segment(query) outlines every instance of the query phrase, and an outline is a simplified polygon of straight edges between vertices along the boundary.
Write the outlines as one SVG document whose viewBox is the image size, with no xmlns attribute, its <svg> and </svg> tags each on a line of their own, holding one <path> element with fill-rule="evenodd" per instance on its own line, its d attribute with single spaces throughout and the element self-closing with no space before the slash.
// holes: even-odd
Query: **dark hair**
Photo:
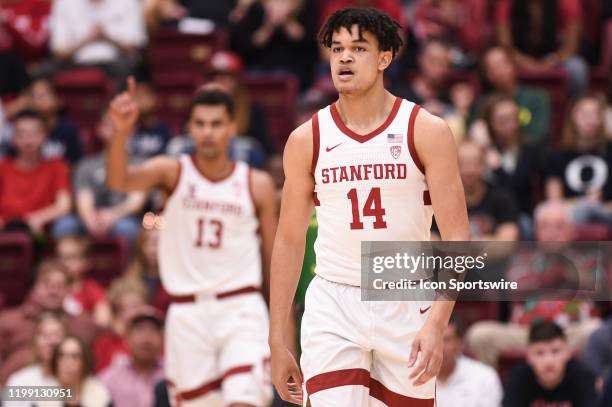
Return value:
<svg viewBox="0 0 612 407">
<path fill-rule="evenodd" d="M 205 88 L 197 92 L 195 96 L 193 97 L 190 108 L 190 115 L 192 114 L 195 107 L 198 106 L 217 106 L 221 105 L 225 107 L 230 117 L 234 119 L 235 109 L 235 103 L 231 95 L 228 93 L 215 86 L 216 87 Z"/>
<path fill-rule="evenodd" d="M 71 340 L 75 340 L 78 344 L 82 354 L 81 359 L 82 366 L 81 379 L 83 380 L 92 374 L 93 370 L 93 358 L 91 352 L 89 348 L 82 339 L 73 335 L 69 335 L 64 337 L 54 350 L 51 361 L 51 371 L 56 378 L 58 377 L 59 360 L 60 356 L 60 351 L 62 347 L 67 341 Z"/>
<path fill-rule="evenodd" d="M 357 25 L 359 32 L 360 39 L 364 31 L 369 32 L 377 38 L 379 45 L 379 49 L 383 51 L 391 51 L 394 57 L 402 46 L 403 42 L 399 32 L 401 25 L 384 12 L 373 8 L 356 7 L 342 8 L 330 15 L 319 32 L 318 37 L 321 44 L 327 48 L 331 48 L 333 34 L 343 28 L 345 28 L 350 31 L 353 25 Z"/>
<path fill-rule="evenodd" d="M 466 326 L 464 320 L 457 314 L 453 314 L 451 317 L 448 325 L 453 327 L 455 331 L 455 335 L 459 338 L 463 338 L 465 334 L 466 330 Z"/>
<path fill-rule="evenodd" d="M 565 334 L 563 330 L 560 326 L 553 322 L 547 321 L 539 321 L 541 322 L 536 322 L 531 326 L 529 334 L 529 345 L 538 342 L 546 342 L 551 341 L 557 339 L 566 339 Z"/>
<path fill-rule="evenodd" d="M 13 119 L 13 123 L 17 123 L 18 121 L 26 119 L 30 119 L 39 121 L 42 126 L 45 127 L 45 121 L 43 117 L 40 113 L 35 110 L 31 109 L 23 109 L 16 114 Z"/>
</svg>

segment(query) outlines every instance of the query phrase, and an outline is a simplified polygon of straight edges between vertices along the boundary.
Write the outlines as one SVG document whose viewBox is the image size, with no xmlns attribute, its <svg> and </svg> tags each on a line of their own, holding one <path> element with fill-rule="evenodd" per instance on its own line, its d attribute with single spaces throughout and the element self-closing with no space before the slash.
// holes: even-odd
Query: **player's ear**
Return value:
<svg viewBox="0 0 612 407">
<path fill-rule="evenodd" d="M 384 51 L 380 53 L 379 58 L 378 67 L 381 71 L 386 69 L 391 63 L 393 59 L 393 55 L 391 51 Z"/>
</svg>

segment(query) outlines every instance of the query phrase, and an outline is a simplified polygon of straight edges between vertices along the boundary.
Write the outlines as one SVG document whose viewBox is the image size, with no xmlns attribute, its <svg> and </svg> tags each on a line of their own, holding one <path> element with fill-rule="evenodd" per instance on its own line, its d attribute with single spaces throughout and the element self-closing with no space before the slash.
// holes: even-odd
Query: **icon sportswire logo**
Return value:
<svg viewBox="0 0 612 407">
<path fill-rule="evenodd" d="M 326 152 L 329 152 L 343 144 L 342 142 L 334 146 L 330 147 L 326 147 Z"/>
</svg>

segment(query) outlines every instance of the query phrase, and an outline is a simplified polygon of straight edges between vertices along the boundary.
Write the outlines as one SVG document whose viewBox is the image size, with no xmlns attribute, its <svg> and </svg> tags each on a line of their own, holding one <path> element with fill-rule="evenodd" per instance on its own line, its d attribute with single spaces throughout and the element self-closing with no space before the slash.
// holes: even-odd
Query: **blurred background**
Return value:
<svg viewBox="0 0 612 407">
<path fill-rule="evenodd" d="M 120 194 L 108 190 L 104 182 L 104 148 L 112 133 L 106 110 L 111 97 L 124 88 L 127 76 L 135 76 L 141 117 L 128 146 L 134 163 L 161 154 L 176 155 L 193 151 L 184 127 L 192 94 L 203 84 L 216 81 L 236 98 L 238 130 L 229 150 L 232 157 L 271 172 L 280 193 L 283 184 L 282 149 L 291 130 L 337 98 L 329 72 L 328 51 L 317 44 L 316 33 L 329 14 L 348 5 L 377 7 L 401 22 L 405 46 L 385 75 L 388 89 L 446 119 L 457 142 L 472 236 L 480 240 L 530 240 L 597 241 L 612 240 L 612 0 L 0 0 L 0 384 L 89 383 L 91 400 L 112 401 L 115 406 L 166 405 L 163 381 L 163 317 L 170 300 L 160 284 L 157 266 L 157 237 L 163 222 L 160 198 L 156 192 Z M 439 406 L 453 405 L 451 394 L 468 394 L 465 405 L 499 405 L 508 371 L 524 359 L 530 325 L 536 321 L 553 321 L 563 328 L 573 353 L 602 393 L 612 364 L 612 323 L 609 303 L 531 301 L 523 303 L 458 303 L 443 374 Z M 493 368 L 500 397 L 478 404 L 468 396 L 482 390 L 449 380 L 463 353 Z M 312 245 L 316 237 L 316 219 L 313 215 L 295 310 L 299 320 L 305 291 L 316 264 Z M 521 270 L 546 271 L 540 259 L 526 258 L 516 266 Z M 61 352 L 78 355 L 72 364 L 62 362 Z"/>
</svg>

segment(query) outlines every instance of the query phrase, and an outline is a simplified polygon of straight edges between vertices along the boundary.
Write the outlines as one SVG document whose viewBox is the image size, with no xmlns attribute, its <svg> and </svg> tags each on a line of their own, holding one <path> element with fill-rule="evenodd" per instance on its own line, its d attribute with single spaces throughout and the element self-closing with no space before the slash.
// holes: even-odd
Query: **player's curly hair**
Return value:
<svg viewBox="0 0 612 407">
<path fill-rule="evenodd" d="M 330 15 L 320 31 L 318 37 L 321 44 L 327 48 L 331 48 L 333 34 L 343 28 L 345 28 L 350 31 L 353 25 L 357 25 L 360 38 L 365 30 L 377 38 L 380 50 L 385 51 L 391 51 L 394 57 L 403 45 L 403 41 L 399 33 L 401 26 L 398 22 L 382 11 L 374 8 L 356 7 L 349 7 L 337 11 Z"/>
</svg>

